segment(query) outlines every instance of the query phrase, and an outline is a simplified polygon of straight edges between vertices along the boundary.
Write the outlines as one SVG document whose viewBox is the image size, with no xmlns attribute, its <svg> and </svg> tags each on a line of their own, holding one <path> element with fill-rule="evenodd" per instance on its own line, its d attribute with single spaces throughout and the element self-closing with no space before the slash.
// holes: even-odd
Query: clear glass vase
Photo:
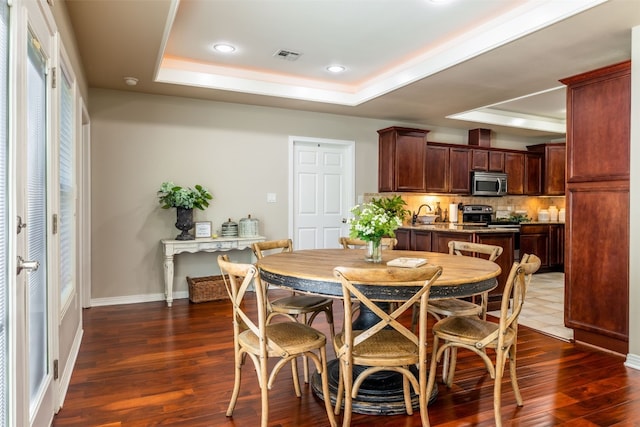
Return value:
<svg viewBox="0 0 640 427">
<path fill-rule="evenodd" d="M 378 263 L 382 262 L 382 251 L 381 240 L 371 240 L 367 242 L 365 255 L 365 259 L 367 262 Z"/>
</svg>

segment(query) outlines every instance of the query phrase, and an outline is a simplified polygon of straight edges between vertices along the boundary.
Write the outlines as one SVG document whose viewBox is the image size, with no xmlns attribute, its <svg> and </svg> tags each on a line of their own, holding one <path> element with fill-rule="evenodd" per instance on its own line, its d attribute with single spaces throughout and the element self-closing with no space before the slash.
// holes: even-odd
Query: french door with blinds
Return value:
<svg viewBox="0 0 640 427">
<path fill-rule="evenodd" d="M 8 94 L 9 84 L 9 8 L 6 2 L 0 2 L 0 144 L 0 386 L 0 425 L 5 426 L 9 424 L 9 404 L 8 397 L 9 391 L 7 386 L 9 377 L 9 337 L 8 330 L 9 326 L 8 307 L 9 290 L 8 252 L 9 231 L 8 226 L 8 181 L 9 115 L 9 98 Z"/>
<path fill-rule="evenodd" d="M 15 15 L 17 19 L 16 41 L 18 62 L 15 94 L 17 108 L 15 122 L 16 143 L 15 156 L 15 213 L 18 225 L 9 236 L 15 239 L 16 278 L 15 282 L 16 316 L 9 318 L 15 321 L 15 350 L 9 353 L 14 357 L 16 394 L 14 398 L 14 425 L 35 426 L 49 425 L 54 412 L 56 399 L 53 375 L 53 333 L 56 296 L 51 287 L 51 254 L 49 241 L 50 231 L 50 200 L 51 152 L 53 130 L 51 68 L 54 49 L 54 34 L 50 24 L 42 13 L 38 2 L 28 1 L 19 4 Z"/>
<path fill-rule="evenodd" d="M 40 427 L 50 425 L 68 385 L 82 334 L 82 325 L 77 283 L 78 257 L 76 175 L 77 138 L 80 132 L 78 111 L 82 105 L 71 63 L 57 33 L 50 2 L 43 0 L 0 0 L 0 426 Z"/>
</svg>

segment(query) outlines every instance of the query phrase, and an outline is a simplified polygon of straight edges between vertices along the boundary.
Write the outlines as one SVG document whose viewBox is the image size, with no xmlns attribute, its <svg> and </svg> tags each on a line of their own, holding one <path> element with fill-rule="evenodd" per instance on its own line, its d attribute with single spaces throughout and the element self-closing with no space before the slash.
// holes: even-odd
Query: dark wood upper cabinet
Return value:
<svg viewBox="0 0 640 427">
<path fill-rule="evenodd" d="M 566 143 L 549 143 L 547 144 L 540 144 L 532 146 L 528 146 L 527 149 L 532 152 L 537 152 L 541 154 L 543 160 L 542 167 L 542 194 L 556 196 L 565 194 L 565 177 L 566 155 Z"/>
<path fill-rule="evenodd" d="M 426 191 L 425 181 L 426 177 L 426 140 L 427 130 L 395 127 L 378 130 L 379 138 L 379 151 L 378 188 L 380 192 L 400 191 L 415 192 L 422 192 Z"/>
<path fill-rule="evenodd" d="M 471 169 L 474 171 L 489 171 L 489 151 L 485 149 L 472 149 L 472 164 Z"/>
<path fill-rule="evenodd" d="M 427 130 L 397 127 L 378 130 L 379 141 L 378 192 L 422 192 L 466 195 L 471 194 L 471 171 L 505 172 L 508 176 L 508 195 L 564 195 L 564 147 L 559 144 L 544 144 L 528 147 L 529 151 L 518 151 L 486 147 L 427 142 Z"/>
<path fill-rule="evenodd" d="M 488 170 L 491 172 L 504 172 L 505 168 L 505 153 L 500 151 L 488 151 Z"/>
<path fill-rule="evenodd" d="M 508 152 L 504 154 L 505 160 L 505 165 L 504 170 L 507 175 L 507 192 L 511 195 L 524 195 L 525 163 L 525 157 L 524 153 Z"/>
<path fill-rule="evenodd" d="M 577 182 L 599 180 L 628 180 L 630 169 L 630 101 L 631 83 L 628 62 L 605 69 L 609 71 L 603 73 L 599 70 L 562 80 L 569 87 L 567 103 L 567 115 L 571 114 L 571 121 L 567 123 L 567 182 Z M 569 147 L 570 139 L 573 145 Z"/>
<path fill-rule="evenodd" d="M 451 193 L 462 194 L 468 194 L 471 192 L 470 171 L 472 155 L 472 150 L 465 147 L 450 147 L 449 160 L 449 186 L 447 191 Z"/>
<path fill-rule="evenodd" d="M 437 192 L 444 193 L 448 192 L 449 168 L 449 157 L 450 151 L 448 146 L 434 145 L 428 143 L 427 147 L 426 182 L 426 190 L 429 192 Z"/>
<path fill-rule="evenodd" d="M 527 195 L 538 195 L 542 194 L 542 156 L 538 154 L 525 153 L 525 169 L 524 192 Z"/>
</svg>

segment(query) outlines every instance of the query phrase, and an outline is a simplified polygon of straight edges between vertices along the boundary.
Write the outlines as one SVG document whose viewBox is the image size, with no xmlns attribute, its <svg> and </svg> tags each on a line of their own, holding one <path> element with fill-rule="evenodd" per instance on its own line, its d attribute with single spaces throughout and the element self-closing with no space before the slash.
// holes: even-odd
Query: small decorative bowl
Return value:
<svg viewBox="0 0 640 427">
<path fill-rule="evenodd" d="M 430 224 L 434 222 L 437 217 L 436 215 L 432 214 L 428 215 L 424 215 L 418 216 L 417 221 L 418 222 L 422 224 Z"/>
</svg>

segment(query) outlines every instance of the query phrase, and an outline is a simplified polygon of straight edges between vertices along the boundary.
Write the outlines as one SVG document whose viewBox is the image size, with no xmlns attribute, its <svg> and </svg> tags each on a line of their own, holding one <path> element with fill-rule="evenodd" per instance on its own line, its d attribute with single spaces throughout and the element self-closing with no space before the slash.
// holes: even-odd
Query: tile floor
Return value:
<svg viewBox="0 0 640 427">
<path fill-rule="evenodd" d="M 552 272 L 550 273 L 541 273 L 533 275 L 532 279 L 528 288 L 522 312 L 519 319 L 519 324 L 530 327 L 544 333 L 566 341 L 573 341 L 573 330 L 565 327 L 564 326 L 563 312 L 564 308 L 564 273 L 560 272 Z M 490 312 L 489 314 L 500 315 L 496 312 Z"/>
</svg>

